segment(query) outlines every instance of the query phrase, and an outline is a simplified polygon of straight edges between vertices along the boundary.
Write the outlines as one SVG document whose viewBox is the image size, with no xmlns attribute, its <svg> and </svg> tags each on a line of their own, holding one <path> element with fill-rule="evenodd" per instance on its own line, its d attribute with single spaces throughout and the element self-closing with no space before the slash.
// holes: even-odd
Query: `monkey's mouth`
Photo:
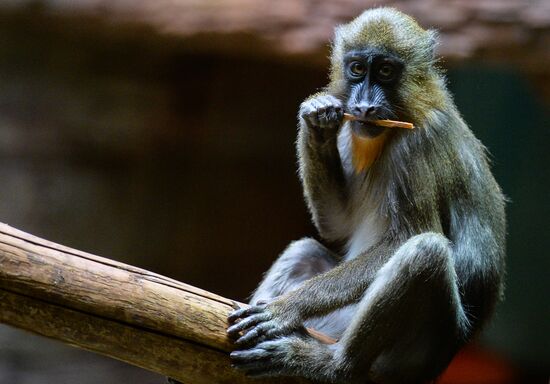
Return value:
<svg viewBox="0 0 550 384">
<path fill-rule="evenodd" d="M 386 128 L 376 125 L 368 120 L 356 120 L 351 122 L 351 128 L 354 134 L 359 135 L 357 136 L 367 137 L 371 138 L 379 136 Z"/>
</svg>

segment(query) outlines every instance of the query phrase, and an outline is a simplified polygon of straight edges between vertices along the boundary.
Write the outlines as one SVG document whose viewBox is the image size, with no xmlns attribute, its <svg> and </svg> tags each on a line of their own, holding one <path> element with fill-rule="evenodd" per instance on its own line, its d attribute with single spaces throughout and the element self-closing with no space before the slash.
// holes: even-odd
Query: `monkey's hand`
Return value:
<svg viewBox="0 0 550 384">
<path fill-rule="evenodd" d="M 297 314 L 290 311 L 283 311 L 281 302 L 277 300 L 271 303 L 255 305 L 249 307 L 236 310 L 229 314 L 228 321 L 230 325 L 227 331 L 229 337 L 236 339 L 235 343 L 238 347 L 253 345 L 261 341 L 276 338 L 276 337 L 289 334 L 297 330 L 304 330 L 302 321 Z"/>
<path fill-rule="evenodd" d="M 299 111 L 299 117 L 312 132 L 316 137 L 325 140 L 336 137 L 336 134 L 343 120 L 344 110 L 343 103 L 334 96 L 326 94 L 321 94 L 312 97 L 304 101 L 301 105 Z"/>
</svg>

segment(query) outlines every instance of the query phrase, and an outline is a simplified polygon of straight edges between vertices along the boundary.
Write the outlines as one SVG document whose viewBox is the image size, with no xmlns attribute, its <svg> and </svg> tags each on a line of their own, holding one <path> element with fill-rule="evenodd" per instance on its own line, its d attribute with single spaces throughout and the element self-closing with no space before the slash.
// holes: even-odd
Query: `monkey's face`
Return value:
<svg viewBox="0 0 550 384">
<path fill-rule="evenodd" d="M 346 110 L 358 118 L 351 123 L 352 129 L 362 136 L 375 137 L 381 134 L 385 128 L 369 123 L 374 120 L 398 118 L 399 107 L 397 90 L 403 69 L 403 63 L 398 57 L 376 49 L 352 50 L 345 54 L 343 67 L 345 83 Z"/>
<path fill-rule="evenodd" d="M 422 29 L 413 19 L 396 10 L 387 8 L 376 8 L 365 12 L 349 23 L 337 27 L 332 48 L 330 82 L 328 87 L 333 94 L 339 95 L 348 108 L 348 113 L 363 116 L 365 121 L 385 118 L 408 121 L 418 125 L 425 117 L 426 111 L 445 106 L 445 95 L 439 91 L 443 81 L 435 65 L 434 49 L 436 34 L 432 31 Z M 375 128 L 367 124 L 355 123 L 351 126 L 358 130 L 366 128 L 366 135 L 379 135 L 380 128 Z M 369 107 L 374 107 L 369 114 Z"/>
</svg>

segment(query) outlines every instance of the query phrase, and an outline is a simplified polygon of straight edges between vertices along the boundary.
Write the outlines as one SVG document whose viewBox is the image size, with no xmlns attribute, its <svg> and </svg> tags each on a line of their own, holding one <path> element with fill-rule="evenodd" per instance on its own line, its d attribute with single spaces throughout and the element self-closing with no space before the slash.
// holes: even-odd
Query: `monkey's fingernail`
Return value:
<svg viewBox="0 0 550 384">
<path fill-rule="evenodd" d="M 231 312 L 230 314 L 229 312 L 228 319 L 229 321 L 234 322 L 240 317 L 240 313 Z"/>
</svg>

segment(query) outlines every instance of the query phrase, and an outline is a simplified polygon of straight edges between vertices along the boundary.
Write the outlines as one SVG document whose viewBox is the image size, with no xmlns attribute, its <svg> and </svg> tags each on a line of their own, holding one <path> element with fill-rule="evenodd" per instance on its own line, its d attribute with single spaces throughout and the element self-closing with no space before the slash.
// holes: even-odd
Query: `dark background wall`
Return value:
<svg viewBox="0 0 550 384">
<path fill-rule="evenodd" d="M 194 50 L 182 42 L 142 28 L 119 29 L 88 19 L 66 21 L 28 10 L 20 12 L 0 12 L 0 220 L 47 239 L 149 269 L 229 297 L 244 300 L 278 253 L 293 239 L 316 234 L 308 219 L 296 173 L 294 146 L 297 107 L 301 101 L 326 83 L 326 66 L 293 59 L 207 53 Z M 541 378 L 548 374 L 549 352 L 548 260 L 550 243 L 546 221 L 550 208 L 546 199 L 549 189 L 548 112 L 530 83 L 513 68 L 471 63 L 449 69 L 449 84 L 467 121 L 492 153 L 495 175 L 509 198 L 509 244 L 507 297 L 494 322 L 480 342 L 526 374 Z M 0 326 L 0 383 L 160 383 L 163 379 L 140 370 Z"/>
<path fill-rule="evenodd" d="M 501 350 L 509 356 L 522 362 L 548 368 L 550 337 L 549 329 L 550 309 L 547 298 L 550 286 L 546 271 L 550 269 L 550 238 L 546 218 L 550 210 L 547 198 L 550 185 L 550 172 L 546 164 L 550 159 L 550 153 L 546 146 L 549 136 L 548 109 L 537 99 L 532 85 L 510 68 L 495 68 L 471 65 L 449 71 L 450 85 L 460 110 L 476 134 L 488 148 L 491 153 L 494 173 L 509 200 L 507 211 L 508 225 L 507 286 L 505 302 L 501 304 L 492 328 L 488 331 L 484 340 Z"/>
</svg>

